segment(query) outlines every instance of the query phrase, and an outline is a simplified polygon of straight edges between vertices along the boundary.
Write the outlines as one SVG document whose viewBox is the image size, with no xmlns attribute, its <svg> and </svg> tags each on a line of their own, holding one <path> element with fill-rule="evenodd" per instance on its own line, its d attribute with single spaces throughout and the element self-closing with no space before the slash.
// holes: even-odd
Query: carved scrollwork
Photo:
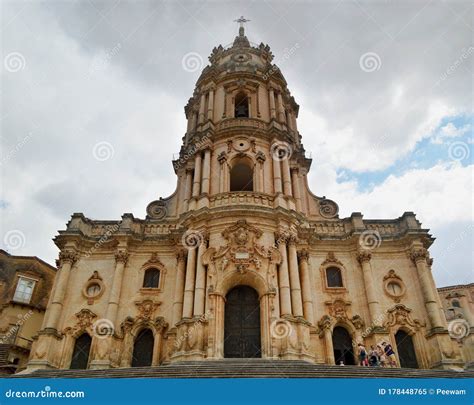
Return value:
<svg viewBox="0 0 474 405">
<path fill-rule="evenodd" d="M 78 255 L 76 252 L 72 251 L 61 251 L 59 254 L 59 258 L 57 262 L 58 267 L 61 266 L 66 263 L 70 263 L 72 266 L 78 259 Z"/>
<path fill-rule="evenodd" d="M 148 204 L 146 211 L 149 218 L 158 220 L 162 219 L 167 216 L 168 212 L 166 204 L 166 202 L 161 200 L 156 200 Z"/>
<path fill-rule="evenodd" d="M 129 256 L 128 252 L 123 250 L 119 250 L 121 251 L 117 251 L 115 255 L 115 259 L 117 263 L 121 263 L 126 264 L 128 260 Z"/>
<path fill-rule="evenodd" d="M 392 308 L 387 311 L 388 315 L 388 319 L 383 325 L 388 328 L 396 325 L 399 326 L 408 326 L 412 328 L 417 331 L 425 325 L 422 321 L 418 320 L 412 318 L 411 313 L 411 309 L 402 304 L 397 304 Z"/>
<path fill-rule="evenodd" d="M 319 211 L 322 217 L 327 218 L 336 218 L 338 215 L 339 208 L 337 204 L 333 201 L 325 198 L 323 196 L 323 198 L 319 203 Z"/>
</svg>

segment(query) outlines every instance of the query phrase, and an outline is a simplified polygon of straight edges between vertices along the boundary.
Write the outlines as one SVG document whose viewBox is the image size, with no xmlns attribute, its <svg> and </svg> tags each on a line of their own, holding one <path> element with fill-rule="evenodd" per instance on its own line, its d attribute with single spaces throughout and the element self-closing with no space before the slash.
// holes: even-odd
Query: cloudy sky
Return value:
<svg viewBox="0 0 474 405">
<path fill-rule="evenodd" d="M 0 246 L 13 254 L 36 255 L 53 264 L 58 252 L 51 239 L 75 211 L 94 219 L 119 219 L 125 211 L 143 219 L 148 202 L 174 192 L 175 178 L 170 160 L 178 150 L 186 126 L 183 108 L 194 89 L 194 84 L 214 45 L 231 43 L 238 30 L 233 20 L 242 15 L 251 20 L 245 29 L 250 41 L 269 43 L 300 107 L 299 126 L 306 149 L 314 159 L 309 181 L 315 194 L 337 200 L 342 217 L 361 211 L 365 218 L 394 218 L 412 210 L 437 239 L 432 248 L 434 278 L 440 286 L 473 281 L 472 223 L 473 159 L 472 115 L 473 87 L 473 6 L 466 1 L 409 0 L 335 1 L 119 1 L 26 1 L 1 1 L 1 147 Z M 183 59 L 192 52 L 197 65 L 183 65 Z"/>
</svg>

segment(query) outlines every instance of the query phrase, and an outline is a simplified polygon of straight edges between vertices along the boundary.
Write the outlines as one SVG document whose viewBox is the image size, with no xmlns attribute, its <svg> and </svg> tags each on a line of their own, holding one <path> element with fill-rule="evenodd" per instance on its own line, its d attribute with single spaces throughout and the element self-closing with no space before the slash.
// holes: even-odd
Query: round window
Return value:
<svg viewBox="0 0 474 405">
<path fill-rule="evenodd" d="M 101 289 L 100 285 L 96 283 L 91 283 L 87 288 L 87 295 L 91 297 L 94 297 L 100 294 Z"/>
<path fill-rule="evenodd" d="M 387 289 L 390 294 L 394 296 L 398 296 L 402 295 L 402 291 L 403 291 L 402 287 L 399 283 L 392 281 L 387 284 Z"/>
</svg>

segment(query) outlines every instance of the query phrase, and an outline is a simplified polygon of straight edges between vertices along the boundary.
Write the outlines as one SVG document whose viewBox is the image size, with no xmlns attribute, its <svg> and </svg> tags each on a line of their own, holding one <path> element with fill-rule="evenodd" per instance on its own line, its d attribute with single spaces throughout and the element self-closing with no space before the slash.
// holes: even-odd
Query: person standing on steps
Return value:
<svg viewBox="0 0 474 405">
<path fill-rule="evenodd" d="M 362 343 L 359 343 L 358 346 L 359 364 L 361 366 L 368 366 L 367 355 L 367 351 L 365 347 L 364 347 Z"/>
<path fill-rule="evenodd" d="M 383 349 L 379 343 L 377 346 L 377 351 L 379 359 L 379 363 L 380 367 L 384 368 L 386 365 L 386 358 L 385 353 Z"/>
<path fill-rule="evenodd" d="M 380 366 L 379 365 L 379 356 L 375 346 L 373 345 L 371 345 L 371 349 L 369 353 L 369 366 L 374 367 Z"/>
<path fill-rule="evenodd" d="M 383 342 L 382 345 L 384 349 L 384 352 L 389 363 L 390 367 L 397 367 L 395 354 L 391 345 L 392 344 L 388 344 L 385 342 Z"/>
</svg>

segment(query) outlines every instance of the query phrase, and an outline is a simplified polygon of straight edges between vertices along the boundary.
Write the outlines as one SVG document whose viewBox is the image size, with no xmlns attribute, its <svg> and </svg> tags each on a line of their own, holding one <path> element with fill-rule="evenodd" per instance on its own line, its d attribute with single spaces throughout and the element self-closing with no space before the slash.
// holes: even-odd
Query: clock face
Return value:
<svg viewBox="0 0 474 405">
<path fill-rule="evenodd" d="M 388 289 L 389 293 L 395 296 L 397 296 L 401 295 L 402 291 L 402 287 L 398 283 L 394 282 L 390 282 L 387 286 L 387 291 Z"/>
<path fill-rule="evenodd" d="M 87 295 L 91 297 L 97 296 L 100 292 L 101 291 L 101 287 L 98 284 L 94 283 L 89 286 L 88 285 L 87 291 Z"/>
</svg>

